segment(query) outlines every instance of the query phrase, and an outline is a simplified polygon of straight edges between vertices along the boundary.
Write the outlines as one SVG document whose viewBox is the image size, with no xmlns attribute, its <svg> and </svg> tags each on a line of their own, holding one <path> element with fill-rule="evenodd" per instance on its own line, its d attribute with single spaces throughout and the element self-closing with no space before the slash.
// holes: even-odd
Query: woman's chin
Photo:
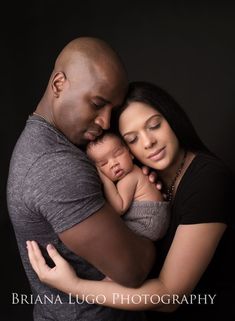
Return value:
<svg viewBox="0 0 235 321">
<path fill-rule="evenodd" d="M 147 160 L 143 161 L 143 163 L 144 165 L 159 171 L 165 170 L 167 168 L 168 164 L 169 163 L 165 160 L 156 161 L 152 160 L 148 160 L 146 161 Z"/>
</svg>

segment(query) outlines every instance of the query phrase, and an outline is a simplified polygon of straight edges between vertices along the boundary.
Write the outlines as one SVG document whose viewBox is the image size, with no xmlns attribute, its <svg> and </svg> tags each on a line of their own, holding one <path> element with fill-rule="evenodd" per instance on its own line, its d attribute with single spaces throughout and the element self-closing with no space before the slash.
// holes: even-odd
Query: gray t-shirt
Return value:
<svg viewBox="0 0 235 321">
<path fill-rule="evenodd" d="M 34 306 L 34 320 L 40 321 L 44 320 L 93 321 L 114 321 L 145 320 L 141 312 L 130 312 L 108 308 L 94 304 L 89 304 L 82 300 L 75 299 L 61 292 L 51 288 L 40 282 L 29 264 L 26 248 L 25 240 L 36 240 L 40 245 L 47 262 L 51 263 L 44 247 L 49 243 L 54 244 L 60 253 L 72 264 L 79 276 L 88 279 L 99 280 L 104 277 L 101 273 L 86 261 L 69 250 L 56 235 L 78 224 L 101 208 L 105 202 L 102 192 L 100 181 L 95 168 L 89 160 L 84 152 L 68 141 L 64 135 L 38 116 L 30 116 L 22 133 L 18 140 L 12 155 L 9 173 L 7 190 L 8 210 L 14 228 L 19 249 L 23 264 L 32 289 Z"/>
</svg>

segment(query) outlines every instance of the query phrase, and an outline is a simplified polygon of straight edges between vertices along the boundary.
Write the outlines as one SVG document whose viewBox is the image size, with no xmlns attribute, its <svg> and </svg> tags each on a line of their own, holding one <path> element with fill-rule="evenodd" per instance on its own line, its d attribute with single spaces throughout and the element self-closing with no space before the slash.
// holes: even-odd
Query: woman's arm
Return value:
<svg viewBox="0 0 235 321">
<path fill-rule="evenodd" d="M 111 281 L 91 281 L 78 278 L 75 273 L 69 265 L 59 254 L 55 249 L 48 248 L 48 253 L 57 265 L 52 269 L 47 266 L 36 243 L 37 242 L 27 242 L 30 261 L 34 270 L 38 275 L 41 281 L 69 294 L 80 297 L 92 294 L 98 299 L 96 303 L 99 303 L 100 295 L 104 296 L 103 305 L 115 308 L 130 310 L 142 310 L 153 309 L 159 311 L 167 312 L 174 311 L 178 306 L 173 300 L 175 296 L 179 299 L 183 296 L 191 293 L 207 267 L 226 228 L 226 225 L 221 223 L 202 223 L 204 224 L 182 225 L 179 226 L 170 249 L 158 278 L 154 279 L 148 280 L 139 288 L 128 288 Z M 160 298 L 171 298 L 171 304 L 164 304 L 164 300 Z"/>
<path fill-rule="evenodd" d="M 101 179 L 103 183 L 105 196 L 107 200 L 115 210 L 116 210 L 118 214 L 122 215 L 126 212 L 133 200 L 134 195 L 135 193 L 137 182 L 137 177 L 131 173 L 128 174 L 123 178 L 119 181 L 118 181 L 116 185 L 98 169 L 99 174 Z"/>
</svg>

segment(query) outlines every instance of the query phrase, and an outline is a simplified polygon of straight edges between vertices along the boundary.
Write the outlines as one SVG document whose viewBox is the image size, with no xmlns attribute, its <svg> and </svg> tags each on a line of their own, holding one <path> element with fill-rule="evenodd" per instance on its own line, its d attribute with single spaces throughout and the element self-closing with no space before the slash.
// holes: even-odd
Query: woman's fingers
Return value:
<svg viewBox="0 0 235 321">
<path fill-rule="evenodd" d="M 52 244 L 48 244 L 47 247 L 47 251 L 49 255 L 55 264 L 56 265 L 66 262 L 62 256 L 61 256 L 57 250 Z"/>
<path fill-rule="evenodd" d="M 159 180 L 156 185 L 156 188 L 161 191 L 162 187 L 162 184 Z"/>
<path fill-rule="evenodd" d="M 37 243 L 38 242 L 32 241 L 27 241 L 26 244 L 27 244 L 28 256 L 31 264 L 34 270 L 41 279 L 46 271 L 47 272 L 51 270 L 51 268 L 47 265 L 45 260 Z"/>
<path fill-rule="evenodd" d="M 153 171 L 150 172 L 150 168 L 146 166 L 143 166 L 142 169 L 143 174 L 147 176 L 148 174 L 149 180 L 150 182 L 155 183 L 157 180 L 157 173 Z"/>
<path fill-rule="evenodd" d="M 143 174 L 147 176 L 148 174 L 149 180 L 151 183 L 155 183 L 156 184 L 156 188 L 161 191 L 162 189 L 162 182 L 160 181 L 158 181 L 158 176 L 156 172 L 155 171 L 151 171 L 150 173 L 150 168 L 146 166 L 143 166 L 142 169 Z"/>
<path fill-rule="evenodd" d="M 149 177 L 149 181 L 152 183 L 156 183 L 156 181 L 158 185 L 160 183 L 158 182 L 157 181 L 157 173 L 155 171 L 151 171 L 150 173 L 150 168 L 146 166 L 143 166 L 142 169 L 143 174 Z M 160 187 L 159 189 L 157 185 L 156 185 L 159 190 L 160 189 L 161 189 Z"/>
<path fill-rule="evenodd" d="M 29 260 L 31 265 L 35 272 L 39 275 L 39 270 L 37 258 L 36 258 L 34 249 L 31 241 L 27 241 L 26 244 L 27 244 L 27 248 Z"/>
<path fill-rule="evenodd" d="M 148 175 L 149 173 L 149 167 L 145 166 L 143 166 L 142 169 L 144 175 Z"/>
<path fill-rule="evenodd" d="M 149 180 L 151 183 L 155 183 L 157 180 L 157 176 L 156 172 L 151 172 L 149 175 Z"/>
<path fill-rule="evenodd" d="M 32 266 L 32 267 L 39 277 L 40 275 L 41 277 L 42 272 L 47 271 L 50 269 L 45 260 L 37 243 L 38 242 L 32 241 L 28 241 L 26 242 L 27 246 L 29 260 Z"/>
</svg>

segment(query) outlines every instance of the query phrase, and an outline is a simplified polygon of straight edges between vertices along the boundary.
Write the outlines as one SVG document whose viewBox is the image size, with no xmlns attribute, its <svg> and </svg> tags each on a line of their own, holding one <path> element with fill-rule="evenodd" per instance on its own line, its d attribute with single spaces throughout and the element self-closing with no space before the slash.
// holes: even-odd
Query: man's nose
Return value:
<svg viewBox="0 0 235 321">
<path fill-rule="evenodd" d="M 99 113 L 95 120 L 95 123 L 100 126 L 103 130 L 105 130 L 109 129 L 110 125 L 111 112 L 111 108 L 107 106 L 101 109 Z"/>
</svg>

